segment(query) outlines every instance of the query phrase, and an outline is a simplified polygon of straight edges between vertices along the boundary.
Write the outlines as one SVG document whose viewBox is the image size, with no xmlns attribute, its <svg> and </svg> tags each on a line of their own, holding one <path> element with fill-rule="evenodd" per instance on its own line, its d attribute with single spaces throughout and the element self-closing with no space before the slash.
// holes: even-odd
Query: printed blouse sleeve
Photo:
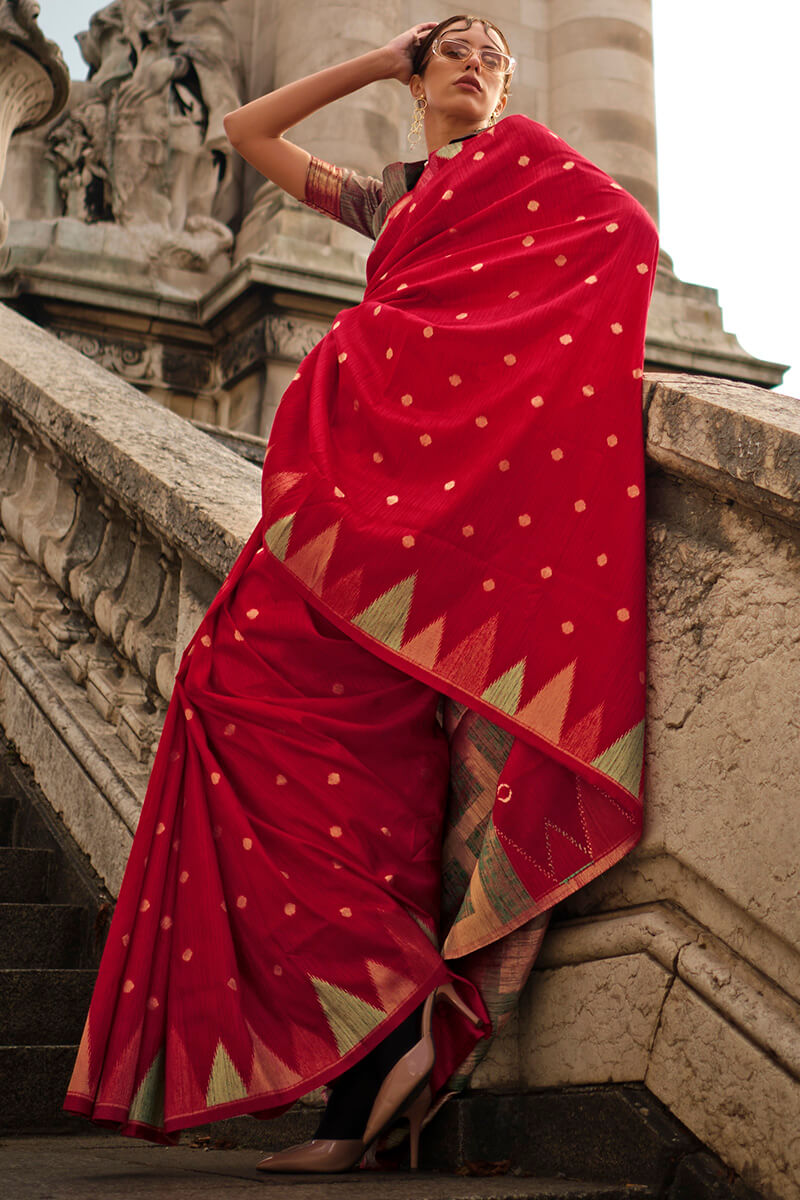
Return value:
<svg viewBox="0 0 800 1200">
<path fill-rule="evenodd" d="M 307 171 L 304 202 L 308 206 L 325 214 L 369 238 L 374 238 L 374 216 L 382 201 L 383 195 L 383 182 L 331 164 L 312 156 Z"/>
</svg>

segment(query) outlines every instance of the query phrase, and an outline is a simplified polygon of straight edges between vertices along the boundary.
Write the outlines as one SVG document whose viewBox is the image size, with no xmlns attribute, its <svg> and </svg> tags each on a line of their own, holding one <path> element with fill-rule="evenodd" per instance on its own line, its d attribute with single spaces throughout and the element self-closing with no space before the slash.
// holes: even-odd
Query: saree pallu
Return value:
<svg viewBox="0 0 800 1200">
<path fill-rule="evenodd" d="M 542 126 L 516 116 L 431 157 L 417 185 L 392 207 L 370 261 L 364 302 L 343 313 L 301 366 L 278 411 L 265 462 L 261 519 L 183 656 L 64 1108 L 134 1135 L 172 1142 L 181 1128 L 236 1114 L 274 1115 L 360 1058 L 452 973 L 468 1002 L 500 1028 L 534 959 L 552 905 L 620 858 L 640 836 L 644 685 L 643 457 L 640 402 L 644 325 L 657 252 L 653 225 L 631 197 Z M 452 1013 L 436 1027 L 435 1089 L 464 1086 L 487 1041 Z"/>
</svg>

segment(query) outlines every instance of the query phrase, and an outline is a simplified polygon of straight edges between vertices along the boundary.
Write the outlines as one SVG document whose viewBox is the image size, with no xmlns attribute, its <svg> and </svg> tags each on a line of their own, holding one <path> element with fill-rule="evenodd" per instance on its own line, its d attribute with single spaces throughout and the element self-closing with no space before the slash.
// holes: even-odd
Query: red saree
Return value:
<svg viewBox="0 0 800 1200">
<path fill-rule="evenodd" d="M 65 1107 L 133 1135 L 171 1141 L 180 1128 L 243 1112 L 271 1115 L 360 1058 L 454 969 L 468 999 L 501 1025 L 531 965 L 551 906 L 618 860 L 640 836 L 644 698 L 644 514 L 640 386 L 646 313 L 656 264 L 656 230 L 635 200 L 541 125 L 517 116 L 431 157 L 418 183 L 392 207 L 370 259 L 364 301 L 343 313 L 301 366 L 278 411 L 265 462 L 262 517 L 182 659 Z M 463 1085 L 480 1054 L 474 1031 L 450 1017 L 437 1034 L 436 1087 Z M 440 693 L 445 697 L 444 732 L 434 717 Z"/>
</svg>

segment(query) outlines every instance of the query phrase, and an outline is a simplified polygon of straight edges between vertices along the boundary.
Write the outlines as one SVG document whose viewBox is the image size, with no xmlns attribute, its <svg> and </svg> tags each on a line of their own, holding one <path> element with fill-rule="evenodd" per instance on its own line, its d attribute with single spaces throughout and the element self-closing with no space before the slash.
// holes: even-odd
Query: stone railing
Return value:
<svg viewBox="0 0 800 1200">
<path fill-rule="evenodd" d="M 731 1166 L 767 1197 L 795 1197 L 800 1172 L 800 916 L 796 901 L 796 793 L 800 767 L 795 698 L 800 694 L 800 572 L 796 550 L 800 520 L 800 404 L 747 385 L 695 378 L 646 376 L 650 596 L 647 829 L 642 843 L 624 862 L 576 894 L 558 913 L 519 1012 L 479 1071 L 478 1086 L 535 1087 L 641 1081 Z M 259 516 L 259 468 L 14 313 L 0 307 L 0 519 L 0 722 L 113 894 L 119 886 L 179 655 Z"/>
<path fill-rule="evenodd" d="M 9 310 L 1 309 L 0 334 L 4 360 L 0 362 L 0 510 L 4 539 L 0 546 L 0 653 L 5 675 L 0 696 L 0 723 L 35 769 L 41 785 L 114 894 L 118 889 L 180 654 L 257 519 L 260 501 L 258 468 L 54 339 Z"/>
</svg>

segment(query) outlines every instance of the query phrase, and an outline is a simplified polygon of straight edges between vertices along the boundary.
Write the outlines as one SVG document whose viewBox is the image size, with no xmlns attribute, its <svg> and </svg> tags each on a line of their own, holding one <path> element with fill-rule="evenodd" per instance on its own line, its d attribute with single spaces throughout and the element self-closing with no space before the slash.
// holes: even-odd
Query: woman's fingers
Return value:
<svg viewBox="0 0 800 1200">
<path fill-rule="evenodd" d="M 394 60 L 390 76 L 399 80 L 404 83 L 408 82 L 412 74 L 414 53 L 426 34 L 435 27 L 436 22 L 430 21 L 420 23 L 408 29 L 387 43 L 385 50 L 389 52 Z"/>
</svg>

